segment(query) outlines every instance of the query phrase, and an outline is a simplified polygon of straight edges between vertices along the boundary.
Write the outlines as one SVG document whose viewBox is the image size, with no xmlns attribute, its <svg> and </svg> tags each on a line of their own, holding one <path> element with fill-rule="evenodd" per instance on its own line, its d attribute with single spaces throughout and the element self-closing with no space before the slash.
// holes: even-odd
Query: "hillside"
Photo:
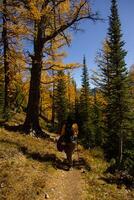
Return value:
<svg viewBox="0 0 134 200">
<path fill-rule="evenodd" d="M 121 185 L 120 186 L 115 183 L 109 184 L 104 180 L 109 176 L 103 173 L 107 167 L 107 163 L 103 159 L 103 153 L 99 150 L 86 151 L 79 145 L 79 163 L 77 152 L 75 152 L 74 159 L 74 163 L 75 165 L 73 171 L 67 171 L 66 166 L 63 162 L 65 155 L 56 151 L 56 145 L 53 139 L 40 139 L 30 136 L 23 135 L 19 133 L 9 132 L 2 127 L 0 130 L 0 199 L 3 200 L 7 199 L 8 200 L 40 200 L 47 199 L 55 200 L 59 199 L 64 200 L 82 200 L 86 199 L 103 200 L 107 199 L 111 200 L 115 199 L 120 200 L 131 200 L 134 198 L 134 194 L 133 190 L 128 189 L 127 190 L 125 186 Z"/>
</svg>

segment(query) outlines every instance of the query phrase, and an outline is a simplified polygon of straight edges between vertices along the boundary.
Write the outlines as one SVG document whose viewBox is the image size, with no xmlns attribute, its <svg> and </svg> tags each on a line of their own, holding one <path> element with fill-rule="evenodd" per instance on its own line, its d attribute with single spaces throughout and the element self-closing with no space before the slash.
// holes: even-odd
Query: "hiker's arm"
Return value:
<svg viewBox="0 0 134 200">
<path fill-rule="evenodd" d="M 78 127 L 77 123 L 74 123 L 72 126 L 73 132 L 75 136 L 78 136 L 79 130 L 78 132 Z"/>
</svg>

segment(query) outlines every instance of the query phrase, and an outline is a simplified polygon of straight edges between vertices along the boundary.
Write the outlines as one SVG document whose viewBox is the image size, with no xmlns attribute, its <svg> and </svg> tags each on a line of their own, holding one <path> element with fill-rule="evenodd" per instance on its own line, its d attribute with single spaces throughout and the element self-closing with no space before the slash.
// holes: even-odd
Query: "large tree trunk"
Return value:
<svg viewBox="0 0 134 200">
<path fill-rule="evenodd" d="M 41 131 L 41 129 L 39 123 L 39 111 L 40 93 L 40 88 L 41 70 L 41 62 L 40 60 L 40 64 L 34 62 L 34 63 L 31 70 L 31 78 L 30 85 L 29 96 L 27 109 L 27 113 L 25 121 L 24 126 L 23 126 L 26 133 L 27 131 L 27 134 L 30 130 L 31 129 L 35 130 L 36 132 Z"/>
<path fill-rule="evenodd" d="M 4 71 L 5 75 L 5 90 L 4 105 L 4 116 L 7 117 L 8 117 L 10 105 L 9 95 L 10 89 L 9 90 L 10 78 L 10 72 L 9 68 L 8 53 L 9 48 L 8 45 L 7 29 L 7 27 L 6 22 L 7 24 L 6 5 L 7 4 L 6 0 L 3 0 L 3 7 L 4 5 L 3 13 L 4 11 L 3 16 L 3 28 L 2 37 L 3 41 L 4 55 L 4 69 L 5 73 Z"/>
<path fill-rule="evenodd" d="M 37 36 L 34 41 L 34 56 L 32 56 L 32 61 L 31 78 L 30 83 L 29 96 L 27 109 L 27 113 L 25 121 L 23 126 L 23 130 L 27 133 L 29 133 L 31 129 L 35 131 L 37 135 L 42 135 L 42 131 L 39 122 L 39 118 L 40 100 L 40 93 L 41 75 L 42 63 L 43 51 L 42 32 L 41 25 L 40 23 L 38 24 L 35 23 L 35 28 L 37 32 Z"/>
<path fill-rule="evenodd" d="M 53 86 L 52 91 L 53 92 L 52 97 L 52 116 L 51 121 L 53 129 L 55 126 L 55 82 L 53 82 Z M 52 71 L 53 76 L 54 78 L 54 71 Z"/>
</svg>

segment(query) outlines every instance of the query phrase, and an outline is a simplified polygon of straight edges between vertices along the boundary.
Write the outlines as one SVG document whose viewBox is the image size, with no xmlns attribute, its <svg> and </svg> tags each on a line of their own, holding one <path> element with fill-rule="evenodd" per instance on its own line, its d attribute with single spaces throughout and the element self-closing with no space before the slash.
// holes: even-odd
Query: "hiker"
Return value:
<svg viewBox="0 0 134 200">
<path fill-rule="evenodd" d="M 76 122 L 75 121 L 71 116 L 68 116 L 66 123 L 63 126 L 61 132 L 61 136 L 65 135 L 64 136 L 65 145 L 64 147 L 64 151 L 66 154 L 67 159 L 69 168 L 71 168 L 73 166 L 73 162 L 72 157 L 74 151 L 77 143 L 78 130 L 78 126 Z"/>
</svg>

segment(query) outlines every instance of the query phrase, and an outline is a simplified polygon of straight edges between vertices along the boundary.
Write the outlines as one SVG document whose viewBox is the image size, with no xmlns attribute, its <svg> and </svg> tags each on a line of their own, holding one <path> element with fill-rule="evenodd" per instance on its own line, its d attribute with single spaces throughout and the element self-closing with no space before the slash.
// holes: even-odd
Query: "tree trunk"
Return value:
<svg viewBox="0 0 134 200">
<path fill-rule="evenodd" d="M 55 82 L 53 82 L 53 86 L 52 91 L 53 92 L 52 97 L 52 116 L 51 121 L 53 129 L 55 126 Z M 52 71 L 53 76 L 54 78 L 54 71 Z"/>
<path fill-rule="evenodd" d="M 3 41 L 4 55 L 4 64 L 5 82 L 4 80 L 5 84 L 5 88 L 4 91 L 5 89 L 4 105 L 4 115 L 7 119 L 9 113 L 10 103 L 9 97 L 10 95 L 9 96 L 10 88 L 9 90 L 10 78 L 9 62 L 8 59 L 8 52 L 9 48 L 8 45 L 7 30 L 7 24 L 6 26 L 7 21 L 6 8 L 6 4 L 7 4 L 6 0 L 3 0 L 3 7 L 4 5 L 3 13 L 4 11 L 3 16 L 3 28 L 2 37 Z"/>
<path fill-rule="evenodd" d="M 123 152 L 123 138 L 121 134 L 119 137 L 119 161 L 118 159 L 119 167 L 120 167 L 121 162 L 122 164 Z"/>
<path fill-rule="evenodd" d="M 36 24 L 35 22 L 35 28 L 37 32 L 37 36 L 34 40 L 34 56 L 32 56 L 32 61 L 31 78 L 30 83 L 29 96 L 27 109 L 27 113 L 25 121 L 23 126 L 23 130 L 27 133 L 29 133 L 31 129 L 35 131 L 37 135 L 42 135 L 42 131 L 39 122 L 39 118 L 40 100 L 40 90 L 41 78 L 42 60 L 43 51 L 42 32 L 41 25 L 40 23 Z"/>
<path fill-rule="evenodd" d="M 29 96 L 27 109 L 27 113 L 26 118 L 24 124 L 24 130 L 28 133 L 30 130 L 31 129 L 35 130 L 36 132 L 41 131 L 41 129 L 39 123 L 39 110 L 40 94 L 40 84 L 41 72 L 41 68 L 40 64 L 36 63 L 34 63 L 31 70 L 31 78 L 30 85 Z"/>
</svg>

